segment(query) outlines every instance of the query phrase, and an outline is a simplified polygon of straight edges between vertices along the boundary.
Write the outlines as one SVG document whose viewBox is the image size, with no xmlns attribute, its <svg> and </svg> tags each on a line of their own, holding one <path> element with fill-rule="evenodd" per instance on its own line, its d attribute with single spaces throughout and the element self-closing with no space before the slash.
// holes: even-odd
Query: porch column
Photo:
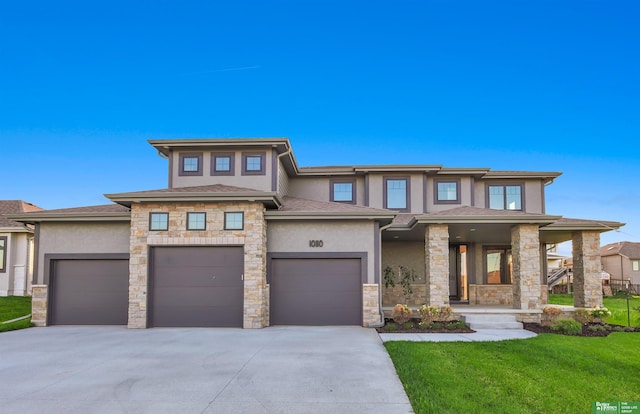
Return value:
<svg viewBox="0 0 640 414">
<path fill-rule="evenodd" d="M 513 307 L 516 309 L 539 309 L 542 304 L 542 291 L 547 288 L 542 286 L 541 282 L 539 229 L 537 225 L 527 224 L 523 224 L 514 226 L 511 231 L 511 236 L 513 268 Z"/>
<path fill-rule="evenodd" d="M 441 306 L 449 304 L 449 240 L 448 225 L 438 224 L 434 224 L 426 226 L 425 235 L 426 293 L 427 300 L 429 305 Z"/>
<path fill-rule="evenodd" d="M 590 308 L 603 305 L 601 270 L 600 241 L 600 233 L 595 231 L 577 231 L 572 233 L 573 276 L 574 282 L 574 306 L 582 308 Z"/>
</svg>

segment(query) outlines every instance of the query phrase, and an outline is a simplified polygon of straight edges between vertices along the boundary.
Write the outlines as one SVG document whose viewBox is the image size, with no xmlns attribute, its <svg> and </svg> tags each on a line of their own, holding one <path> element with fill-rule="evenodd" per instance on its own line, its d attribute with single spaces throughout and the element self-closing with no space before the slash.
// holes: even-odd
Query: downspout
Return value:
<svg viewBox="0 0 640 414">
<path fill-rule="evenodd" d="M 276 158 L 278 162 L 278 166 L 279 168 L 280 167 L 280 158 L 286 155 L 290 155 L 292 153 L 292 149 L 290 148 L 284 152 L 280 154 L 278 154 Z M 279 177 L 279 173 L 278 173 L 276 179 L 276 192 L 278 191 L 279 185 L 279 181 L 280 181 Z M 279 169 L 278 167 L 278 171 L 279 171 Z"/>
<path fill-rule="evenodd" d="M 381 281 L 382 273 L 382 232 L 392 226 L 392 223 L 388 224 L 388 225 L 380 227 L 379 231 L 380 233 L 379 237 L 380 243 L 379 248 L 380 261 L 378 265 L 379 267 L 378 272 L 379 270 L 380 279 L 378 280 L 379 286 L 378 293 L 379 307 L 380 323 L 374 324 L 369 325 L 369 327 L 374 328 L 378 328 L 384 326 L 384 319 L 385 321 L 384 313 L 382 307 L 382 279 Z"/>
</svg>

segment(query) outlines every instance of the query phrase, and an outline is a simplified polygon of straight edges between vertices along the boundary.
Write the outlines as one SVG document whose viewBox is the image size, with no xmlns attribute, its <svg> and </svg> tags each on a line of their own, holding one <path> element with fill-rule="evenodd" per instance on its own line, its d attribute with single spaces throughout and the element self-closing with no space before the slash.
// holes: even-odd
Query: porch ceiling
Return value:
<svg viewBox="0 0 640 414">
<path fill-rule="evenodd" d="M 511 233 L 512 223 L 449 223 L 449 239 L 451 243 L 484 243 L 507 244 L 511 244 Z M 387 241 L 424 241 L 426 224 L 418 224 L 410 228 L 390 228 L 383 232 L 382 236 L 382 240 Z"/>
</svg>

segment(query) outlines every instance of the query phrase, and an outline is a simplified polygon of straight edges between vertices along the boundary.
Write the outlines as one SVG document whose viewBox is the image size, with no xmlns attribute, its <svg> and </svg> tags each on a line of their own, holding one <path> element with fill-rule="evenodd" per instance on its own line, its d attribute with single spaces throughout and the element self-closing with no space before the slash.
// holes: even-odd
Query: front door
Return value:
<svg viewBox="0 0 640 414">
<path fill-rule="evenodd" d="M 451 245 L 449 249 L 449 255 L 450 265 L 449 278 L 450 302 L 464 302 L 468 301 L 467 254 L 468 249 L 466 245 Z"/>
</svg>

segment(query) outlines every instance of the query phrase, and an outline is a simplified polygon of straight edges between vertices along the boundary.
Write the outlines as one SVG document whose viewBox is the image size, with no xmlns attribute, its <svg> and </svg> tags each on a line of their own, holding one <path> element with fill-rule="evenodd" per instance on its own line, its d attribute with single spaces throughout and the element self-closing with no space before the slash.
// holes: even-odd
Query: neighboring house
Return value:
<svg viewBox="0 0 640 414">
<path fill-rule="evenodd" d="M 623 241 L 606 245 L 600 248 L 600 252 L 602 259 L 603 270 L 610 274 L 612 283 L 616 282 L 620 283 L 625 282 L 629 282 L 635 285 L 640 285 L 640 242 L 635 242 Z"/>
<path fill-rule="evenodd" d="M 373 325 L 381 323 L 383 310 L 403 301 L 411 304 L 509 306 L 521 320 L 538 320 L 543 305 L 547 302 L 546 245 L 573 240 L 576 306 L 588 307 L 602 304 L 599 248 L 601 232 L 621 227 L 623 223 L 565 218 L 545 213 L 545 188 L 561 173 L 551 172 L 494 171 L 487 168 L 449 168 L 438 165 L 386 165 L 299 167 L 287 138 L 154 140 L 148 141 L 168 163 L 168 188 L 105 195 L 115 204 L 46 211 L 17 215 L 12 218 L 37 226 L 38 256 L 34 281 L 33 320 L 35 324 L 127 324 L 131 329 L 158 326 L 229 326 L 255 328 L 281 324 L 300 325 Z M 400 286 L 385 288 L 385 280 L 400 271 L 400 266 L 414 272 L 413 293 L 405 297 Z"/>
<path fill-rule="evenodd" d="M 33 226 L 24 224 L 7 218 L 4 214 L 13 214 L 37 211 L 43 210 L 32 204 L 19 200 L 0 200 L 0 296 L 22 296 L 30 294 L 33 269 L 33 239 Z"/>
</svg>

